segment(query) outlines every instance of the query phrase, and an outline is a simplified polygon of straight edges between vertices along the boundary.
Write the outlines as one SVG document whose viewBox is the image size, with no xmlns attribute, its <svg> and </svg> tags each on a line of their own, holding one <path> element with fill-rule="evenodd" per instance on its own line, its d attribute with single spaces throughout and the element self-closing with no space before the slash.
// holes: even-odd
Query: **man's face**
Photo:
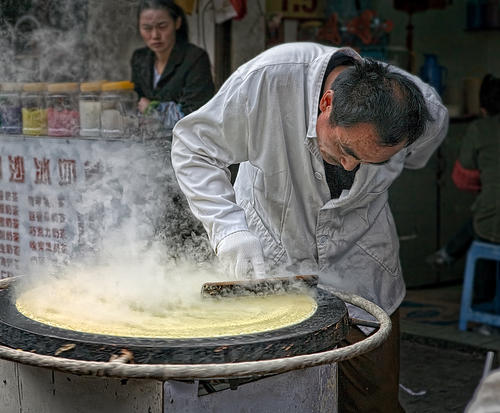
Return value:
<svg viewBox="0 0 500 413">
<path fill-rule="evenodd" d="M 377 143 L 378 139 L 374 126 L 368 123 L 361 123 L 350 127 L 332 126 L 329 121 L 329 117 L 332 109 L 333 91 L 328 89 L 323 96 L 320 102 L 320 114 L 317 121 L 316 132 L 317 132 L 319 148 L 323 158 L 327 163 L 335 165 L 342 166 L 345 170 L 350 171 L 356 168 L 360 163 L 379 164 L 383 164 L 405 146 L 405 142 L 389 147 L 385 146 L 381 146 Z"/>
</svg>

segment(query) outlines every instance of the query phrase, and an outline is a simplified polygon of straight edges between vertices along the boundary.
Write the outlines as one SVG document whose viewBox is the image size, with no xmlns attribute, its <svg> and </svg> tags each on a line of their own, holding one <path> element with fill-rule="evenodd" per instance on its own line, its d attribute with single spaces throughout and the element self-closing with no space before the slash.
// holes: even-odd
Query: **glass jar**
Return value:
<svg viewBox="0 0 500 413">
<path fill-rule="evenodd" d="M 0 132 L 7 134 L 22 134 L 22 121 L 21 98 L 21 92 L 23 88 L 23 84 L 19 83 L 2 83 L 0 86 Z"/>
<path fill-rule="evenodd" d="M 70 137 L 79 135 L 79 117 L 78 105 L 79 83 L 53 83 L 48 85 L 47 104 L 48 135 L 58 137 Z"/>
<path fill-rule="evenodd" d="M 80 136 L 85 137 L 100 137 L 100 126 L 101 106 L 100 97 L 101 87 L 104 82 L 102 81 L 98 81 L 94 82 L 80 83 L 79 111 L 80 115 Z"/>
<path fill-rule="evenodd" d="M 130 138 L 138 135 L 138 111 L 137 109 L 138 97 L 134 89 L 134 83 L 127 81 L 119 82 L 106 82 L 101 85 L 101 136 L 108 138 Z"/>
<path fill-rule="evenodd" d="M 22 108 L 22 118 L 23 126 L 22 130 L 23 134 L 36 136 L 47 135 L 47 121 L 46 98 L 47 83 L 25 83 L 23 86 L 23 91 L 21 96 Z"/>
</svg>

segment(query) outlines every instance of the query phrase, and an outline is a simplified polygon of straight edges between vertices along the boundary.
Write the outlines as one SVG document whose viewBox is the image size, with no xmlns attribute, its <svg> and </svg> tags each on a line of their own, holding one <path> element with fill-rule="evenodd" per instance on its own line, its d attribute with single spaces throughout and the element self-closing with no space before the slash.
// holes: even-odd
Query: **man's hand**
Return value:
<svg viewBox="0 0 500 413">
<path fill-rule="evenodd" d="M 235 275 L 237 279 L 258 278 L 265 278 L 265 271 L 263 251 L 259 239 L 249 231 L 239 231 L 229 235 L 221 240 L 218 245 L 216 251 L 217 255 L 221 261 L 228 269 L 230 273 Z"/>
</svg>

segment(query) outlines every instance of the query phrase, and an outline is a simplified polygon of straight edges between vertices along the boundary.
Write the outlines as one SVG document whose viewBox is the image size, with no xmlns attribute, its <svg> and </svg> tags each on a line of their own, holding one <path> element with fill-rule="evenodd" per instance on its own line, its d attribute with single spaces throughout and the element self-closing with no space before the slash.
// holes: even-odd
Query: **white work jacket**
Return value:
<svg viewBox="0 0 500 413">
<path fill-rule="evenodd" d="M 343 53 L 362 59 L 353 49 L 338 49 L 307 42 L 284 44 L 267 50 L 235 71 L 212 99 L 198 110 L 179 121 L 173 131 L 172 162 L 180 186 L 187 198 L 193 213 L 204 225 L 214 250 L 223 238 L 235 232 L 248 229 L 260 239 L 267 262 L 281 268 L 281 272 L 306 273 L 313 271 L 320 276 L 320 282 L 348 292 L 357 294 L 379 305 L 390 314 L 399 306 L 406 293 L 399 260 L 399 243 L 393 218 L 388 203 L 388 188 L 404 168 L 422 168 L 447 134 L 448 114 L 435 91 L 416 77 L 404 72 L 421 88 L 434 121 L 427 124 L 425 134 L 410 146 L 401 150 L 384 165 L 360 164 L 350 191 L 345 189 L 339 198 L 332 200 L 325 177 L 324 166 L 317 142 L 316 125 L 322 84 L 327 65 L 333 53 Z M 234 189 L 230 183 L 227 165 L 241 163 Z"/>
</svg>

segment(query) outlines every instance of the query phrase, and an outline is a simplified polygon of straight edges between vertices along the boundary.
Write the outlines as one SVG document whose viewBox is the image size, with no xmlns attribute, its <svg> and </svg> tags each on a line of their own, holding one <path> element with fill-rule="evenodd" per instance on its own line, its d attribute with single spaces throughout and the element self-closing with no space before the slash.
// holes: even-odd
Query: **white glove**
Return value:
<svg viewBox="0 0 500 413">
<path fill-rule="evenodd" d="M 216 251 L 217 255 L 221 261 L 228 269 L 230 273 L 235 275 L 237 279 L 258 278 L 264 278 L 265 274 L 264 257 L 262 247 L 258 238 L 249 231 L 238 231 L 227 236 L 221 240 L 217 246 Z"/>
</svg>

